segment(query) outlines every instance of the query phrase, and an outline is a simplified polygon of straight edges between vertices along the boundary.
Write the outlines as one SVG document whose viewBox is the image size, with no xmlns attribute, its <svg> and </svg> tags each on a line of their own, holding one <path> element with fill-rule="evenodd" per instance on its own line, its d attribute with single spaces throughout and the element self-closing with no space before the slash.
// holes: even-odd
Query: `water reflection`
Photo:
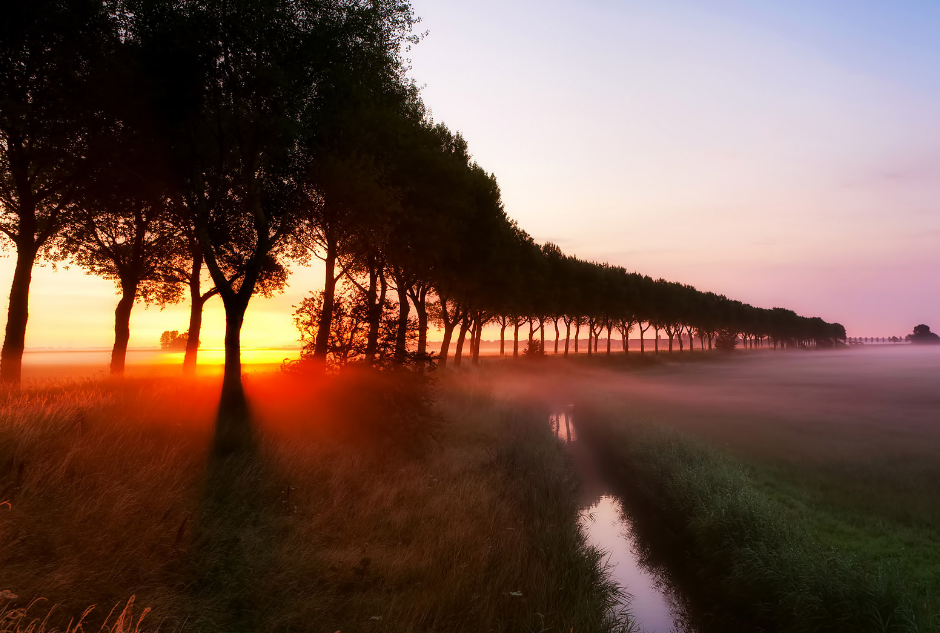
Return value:
<svg viewBox="0 0 940 633">
<path fill-rule="evenodd" d="M 571 421 L 572 415 L 571 406 L 550 414 L 550 422 L 553 434 L 559 439 L 567 443 L 576 441 L 577 437 Z"/>
<path fill-rule="evenodd" d="M 607 558 L 609 577 L 624 590 L 623 600 L 618 611 L 629 614 L 629 619 L 635 630 L 650 633 L 692 633 L 694 629 L 689 622 L 687 604 L 672 582 L 665 566 L 656 562 L 637 530 L 632 516 L 598 470 L 587 448 L 578 443 L 572 406 L 554 410 L 549 419 L 553 434 L 565 443 L 582 482 L 579 524 L 589 544 L 604 552 Z"/>
<path fill-rule="evenodd" d="M 661 633 L 687 630 L 681 623 L 684 619 L 674 591 L 662 575 L 647 566 L 635 539 L 631 523 L 617 498 L 610 495 L 603 495 L 592 505 L 581 510 L 580 518 L 581 529 L 591 544 L 607 553 L 608 573 L 626 592 L 625 606 L 631 620 L 639 630 L 649 633 Z"/>
</svg>

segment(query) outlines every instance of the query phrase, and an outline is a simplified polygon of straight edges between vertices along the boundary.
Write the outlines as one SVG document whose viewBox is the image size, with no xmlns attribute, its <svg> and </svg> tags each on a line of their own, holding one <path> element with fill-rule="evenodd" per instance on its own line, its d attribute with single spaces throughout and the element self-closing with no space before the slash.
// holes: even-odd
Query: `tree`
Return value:
<svg viewBox="0 0 940 633">
<path fill-rule="evenodd" d="M 161 349 L 168 350 L 184 350 L 188 348 L 189 338 L 189 332 L 180 333 L 177 329 L 172 331 L 165 331 L 161 334 L 160 343 Z M 198 346 L 198 341 L 196 343 Z"/>
<path fill-rule="evenodd" d="M 397 154 L 401 132 L 417 125 L 424 111 L 415 87 L 404 82 L 385 56 L 377 55 L 368 48 L 361 50 L 352 49 L 344 64 L 335 65 L 320 77 L 318 87 L 321 107 L 314 108 L 306 124 L 310 131 L 304 143 L 304 159 L 307 163 L 305 194 L 308 248 L 325 263 L 324 300 L 326 307 L 332 303 L 337 282 L 345 276 L 356 283 L 355 277 L 347 272 L 369 270 L 370 291 L 363 288 L 372 307 L 370 329 L 374 334 L 378 325 L 375 312 L 378 275 L 386 270 L 376 260 L 377 236 L 388 231 L 389 219 L 398 211 L 400 192 L 389 182 L 388 175 Z M 332 311 L 324 308 L 314 360 L 322 365 L 325 358 Z"/>
<path fill-rule="evenodd" d="M 922 324 L 915 326 L 913 333 L 906 336 L 907 340 L 914 344 L 940 344 L 940 335 L 932 332 L 928 326 L 924 324 Z"/>
<path fill-rule="evenodd" d="M 331 330 L 327 334 L 328 347 L 325 359 L 315 358 L 321 327 L 326 321 L 321 317 L 325 304 L 323 291 L 312 294 L 304 299 L 300 305 L 295 307 L 294 322 L 300 333 L 301 351 L 300 364 L 313 364 L 318 371 L 323 367 L 338 370 L 350 363 L 363 362 L 366 357 L 370 311 L 366 296 L 358 287 L 352 284 L 342 284 L 338 289 L 331 304 L 333 316 L 329 321 Z M 383 307 L 382 325 L 375 359 L 379 365 L 390 365 L 392 358 L 397 328 L 396 306 L 387 302 Z"/>
<path fill-rule="evenodd" d="M 715 349 L 723 351 L 733 351 L 736 346 L 738 337 L 736 332 L 730 329 L 724 329 L 719 331 L 715 341 Z"/>
<path fill-rule="evenodd" d="M 129 324 L 132 307 L 137 300 L 162 305 L 181 299 L 180 281 L 169 264 L 180 248 L 177 236 L 166 221 L 165 210 L 156 205 L 138 206 L 138 201 L 115 200 L 101 211 L 79 211 L 66 239 L 66 244 L 72 260 L 92 274 L 114 281 L 122 294 L 115 311 L 115 339 L 112 351 L 110 370 L 112 375 L 123 375 L 130 332 Z"/>
<path fill-rule="evenodd" d="M 178 225 L 178 229 L 183 233 L 187 249 L 188 261 L 182 261 L 176 272 L 179 279 L 184 280 L 189 289 L 190 299 L 190 319 L 188 332 L 192 334 L 192 338 L 188 339 L 184 357 L 184 374 L 193 375 L 196 369 L 200 334 L 202 325 L 203 310 L 206 302 L 219 292 L 214 286 L 204 293 L 201 288 L 204 268 L 204 255 L 198 239 L 188 218 L 184 216 Z"/>
<path fill-rule="evenodd" d="M 135 75 L 117 59 L 105 88 L 118 95 L 110 100 L 104 112 L 108 117 L 108 123 L 99 129 L 90 147 L 84 176 L 78 185 L 68 229 L 61 240 L 62 247 L 72 261 L 93 274 L 115 282 L 121 294 L 115 313 L 115 336 L 110 365 L 111 375 L 123 375 L 130 331 L 129 327 L 131 312 L 136 300 L 163 305 L 181 300 L 184 277 L 178 274 L 177 264 L 187 256 L 186 241 L 175 220 L 172 198 L 166 188 L 169 179 L 164 158 L 146 118 L 140 115 L 147 108 L 137 97 L 139 90 L 124 95 L 119 88 L 133 86 Z"/>
<path fill-rule="evenodd" d="M 86 166 L 85 155 L 98 121 L 90 96 L 91 75 L 100 71 L 105 52 L 114 43 L 102 2 L 91 0 L 60 2 L 52 0 L 7 3 L 0 21 L 0 230 L 16 249 L 16 264 L 10 294 L 5 335 L 0 360 L 0 381 L 16 385 L 20 382 L 28 314 L 28 301 L 32 269 L 38 257 L 55 257 L 55 241 L 67 221 L 76 188 Z"/>
<path fill-rule="evenodd" d="M 322 76 L 336 74 L 346 61 L 366 50 L 395 72 L 401 67 L 400 46 L 409 35 L 413 19 L 409 5 L 390 2 L 348 2 L 340 0 L 185 0 L 170 3 L 141 0 L 127 3 L 128 31 L 150 74 L 165 137 L 173 157 L 182 199 L 192 221 L 212 279 L 224 304 L 226 316 L 223 404 L 239 405 L 244 400 L 241 388 L 240 335 L 246 309 L 265 268 L 283 270 L 283 261 L 307 257 L 303 245 L 294 239 L 301 220 L 309 158 L 304 140 L 316 134 L 317 111 L 327 107 L 319 90 Z"/>
</svg>

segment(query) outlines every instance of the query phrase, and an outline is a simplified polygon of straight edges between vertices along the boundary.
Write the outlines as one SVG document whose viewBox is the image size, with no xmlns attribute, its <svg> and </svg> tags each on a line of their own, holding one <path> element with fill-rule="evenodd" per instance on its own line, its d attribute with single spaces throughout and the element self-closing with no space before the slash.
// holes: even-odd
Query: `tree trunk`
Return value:
<svg viewBox="0 0 940 633">
<path fill-rule="evenodd" d="M 654 327 L 655 338 L 654 341 L 654 352 L 658 354 L 659 348 L 659 329 L 658 327 Z"/>
<path fill-rule="evenodd" d="M 439 363 L 441 367 L 446 366 L 449 349 L 453 333 L 457 323 L 456 320 L 453 322 L 444 322 L 443 338 L 439 358 Z"/>
<path fill-rule="evenodd" d="M 577 354 L 579 353 L 579 336 L 581 324 L 579 319 L 576 323 L 576 333 L 574 341 L 574 353 Z"/>
<path fill-rule="evenodd" d="M 337 249 L 334 241 L 328 239 L 327 250 L 327 255 L 325 259 L 325 274 L 322 309 L 318 326 L 313 359 L 316 365 L 323 367 L 325 366 L 331 331 L 336 286 L 335 267 Z"/>
<path fill-rule="evenodd" d="M 465 317 L 461 322 L 455 354 L 454 365 L 456 366 L 460 366 L 462 357 L 462 352 L 466 335 L 470 325 L 470 321 L 469 317 Z"/>
<path fill-rule="evenodd" d="M 566 336 L 564 350 L 564 356 L 567 357 L 569 352 L 570 330 L 570 321 L 566 321 Z"/>
<path fill-rule="evenodd" d="M 21 381 L 23 355 L 25 348 L 25 336 L 28 318 L 28 301 L 32 270 L 35 262 L 36 250 L 32 247 L 27 248 L 17 245 L 17 256 L 9 299 L 8 314 L 3 345 L 0 354 L 0 381 L 6 384 L 18 386 Z"/>
<path fill-rule="evenodd" d="M 422 296 L 422 300 L 418 303 L 416 303 L 416 308 L 418 319 L 418 326 L 419 330 L 417 351 L 420 357 L 427 353 L 427 341 L 428 319 L 426 304 Z"/>
<path fill-rule="evenodd" d="M 417 353 L 419 358 L 423 358 L 427 350 L 427 340 L 428 318 L 426 303 L 427 291 L 427 287 L 422 284 L 417 290 L 412 289 L 408 293 L 416 310 L 418 319 L 418 330 Z"/>
<path fill-rule="evenodd" d="M 241 381 L 240 334 L 243 323 L 245 310 L 248 305 L 237 305 L 226 306 L 226 325 L 224 343 L 225 355 L 223 385 L 233 386 L 237 385 L 240 389 Z"/>
<path fill-rule="evenodd" d="M 505 356 L 505 330 L 507 326 L 506 320 L 504 318 L 501 322 L 500 337 L 500 356 Z"/>
<path fill-rule="evenodd" d="M 480 347 L 482 335 L 483 323 L 483 318 L 481 317 L 477 319 L 475 329 L 474 327 L 472 350 L 472 365 L 478 365 L 479 363 Z"/>
<path fill-rule="evenodd" d="M 518 358 L 518 348 L 519 346 L 518 335 L 520 324 L 517 319 L 514 323 L 514 336 L 513 355 L 513 359 Z"/>
<path fill-rule="evenodd" d="M 365 353 L 365 361 L 368 366 L 373 366 L 378 347 L 378 336 L 386 290 L 384 279 L 380 277 L 375 256 L 369 255 L 369 285 L 367 292 L 369 328 L 367 336 L 367 343 Z M 382 287 L 381 296 L 378 295 L 377 286 L 381 281 Z"/>
<path fill-rule="evenodd" d="M 184 375 L 191 376 L 195 374 L 198 352 L 198 342 L 201 329 L 203 307 L 206 299 L 202 297 L 201 288 L 201 274 L 203 262 L 202 252 L 198 247 L 198 243 L 194 242 L 189 245 L 192 253 L 192 260 L 189 283 L 191 304 L 189 329 L 183 364 Z"/>
<path fill-rule="evenodd" d="M 612 324 L 608 323 L 607 328 L 606 354 L 609 356 L 611 353 L 611 325 Z"/>
<path fill-rule="evenodd" d="M 394 356 L 394 361 L 396 365 L 400 366 L 404 364 L 407 351 L 407 335 L 408 319 L 410 308 L 406 291 L 399 285 L 398 289 L 399 305 L 399 315 L 395 349 Z"/>
<path fill-rule="evenodd" d="M 559 343 L 560 333 L 558 327 L 558 318 L 553 319 L 554 325 L 555 334 L 554 347 L 554 355 L 558 354 Z"/>
<path fill-rule="evenodd" d="M 184 362 L 184 374 L 190 376 L 194 375 L 197 366 L 199 339 L 202 321 L 204 304 L 207 299 L 202 297 L 198 292 L 191 297 L 191 307 L 187 342 L 185 351 Z"/>
<path fill-rule="evenodd" d="M 129 289 L 125 288 L 115 310 L 115 323 L 114 327 L 115 337 L 110 364 L 110 375 L 115 376 L 122 376 L 125 368 L 126 354 L 130 335 L 129 324 L 131 313 L 136 298 L 137 288 L 133 283 Z"/>
<path fill-rule="evenodd" d="M 228 454 L 242 451 L 248 447 L 251 439 L 250 422 L 242 382 L 240 352 L 240 333 L 248 303 L 236 297 L 224 302 L 226 317 L 226 323 L 224 343 L 225 351 L 225 359 L 222 390 L 216 424 L 214 446 L 215 453 Z"/>
</svg>

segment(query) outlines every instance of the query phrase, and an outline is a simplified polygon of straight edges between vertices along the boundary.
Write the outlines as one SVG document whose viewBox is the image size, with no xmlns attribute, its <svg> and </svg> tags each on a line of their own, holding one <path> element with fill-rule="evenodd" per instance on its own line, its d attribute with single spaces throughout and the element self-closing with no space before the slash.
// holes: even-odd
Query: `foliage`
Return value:
<svg viewBox="0 0 940 633">
<path fill-rule="evenodd" d="M 715 339 L 715 347 L 717 350 L 728 351 L 733 351 L 737 344 L 737 340 L 738 336 L 736 332 L 729 330 L 721 330 Z"/>
<path fill-rule="evenodd" d="M 322 295 L 299 307 L 305 358 L 335 368 L 353 362 L 425 369 L 432 358 L 427 339 L 430 322 L 440 320 L 445 334 L 439 360 L 445 363 L 453 335 L 470 336 L 471 359 L 477 360 L 482 328 L 495 320 L 537 328 L 541 342 L 548 324 L 586 325 L 594 348 L 603 332 L 665 331 L 671 344 L 694 331 L 710 342 L 722 329 L 737 332 L 747 346 L 772 342 L 774 346 L 828 347 L 846 339 L 843 326 L 778 308 L 760 308 L 686 285 L 567 255 L 555 243 L 538 244 L 506 214 L 497 177 L 475 161 L 464 135 L 433 119 L 408 71 L 405 49 L 420 39 L 413 31 L 417 21 L 408 2 L 352 0 L 130 0 L 114 3 L 40 1 L 18 5 L 0 32 L 0 202 L 0 227 L 23 254 L 11 297 L 2 375 L 16 382 L 25 339 L 29 272 L 40 248 L 55 246 L 91 273 L 117 281 L 123 293 L 115 325 L 115 355 L 127 347 L 131 307 L 138 298 L 160 304 L 180 298 L 183 282 L 191 284 L 194 329 L 202 310 L 198 278 L 205 265 L 226 310 L 226 385 L 240 381 L 240 332 L 251 296 L 273 294 L 284 288 L 291 265 L 319 257 L 327 264 Z M 32 191 L 16 174 L 35 173 Z"/>
<path fill-rule="evenodd" d="M 529 341 L 523 351 L 523 354 L 528 358 L 532 359 L 545 358 L 545 352 L 539 339 L 533 339 Z"/>
<path fill-rule="evenodd" d="M 171 331 L 165 331 L 161 334 L 160 341 L 160 345 L 161 349 L 178 351 L 185 350 L 187 346 L 189 338 L 189 333 L 188 331 L 180 333 L 179 331 L 175 330 Z"/>
<path fill-rule="evenodd" d="M 915 344 L 936 344 L 940 343 L 940 336 L 935 333 L 931 332 L 929 326 L 921 324 L 914 328 L 913 333 L 906 336 L 905 339 Z"/>
<path fill-rule="evenodd" d="M 369 308 L 365 294 L 350 283 L 343 286 L 333 299 L 333 313 L 330 322 L 331 327 L 328 338 L 327 357 L 328 365 L 336 370 L 350 363 L 364 362 L 368 342 Z M 294 322 L 300 334 L 301 351 L 299 364 L 311 361 L 314 355 L 318 332 L 322 322 L 324 292 L 320 291 L 304 298 L 299 306 L 295 306 Z M 378 339 L 374 364 L 381 367 L 392 363 L 398 327 L 398 303 L 386 299 L 381 306 Z M 416 338 L 416 323 L 412 319 L 409 323 L 409 340 Z"/>
</svg>

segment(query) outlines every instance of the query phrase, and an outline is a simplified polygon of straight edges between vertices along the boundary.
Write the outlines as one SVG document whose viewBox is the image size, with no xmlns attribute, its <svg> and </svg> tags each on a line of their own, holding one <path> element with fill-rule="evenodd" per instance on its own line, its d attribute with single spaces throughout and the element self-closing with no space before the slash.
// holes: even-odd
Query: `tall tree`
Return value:
<svg viewBox="0 0 940 633">
<path fill-rule="evenodd" d="M 303 190 L 309 157 L 303 150 L 319 109 L 326 107 L 319 89 L 323 75 L 335 74 L 349 59 L 366 50 L 398 73 L 402 40 L 409 37 L 413 20 L 410 5 L 384 0 L 375 2 L 338 0 L 141 0 L 129 2 L 130 34 L 148 64 L 184 197 L 211 276 L 225 307 L 226 317 L 223 404 L 237 405 L 242 401 L 240 339 L 245 312 L 266 266 L 307 255 L 293 238 L 301 220 Z"/>
<path fill-rule="evenodd" d="M 79 180 L 86 166 L 85 155 L 98 120 L 88 87 L 91 75 L 101 70 L 101 62 L 114 42 L 102 2 L 94 0 L 7 2 L 0 25 L 0 230 L 16 249 L 16 262 L 10 296 L 5 334 L 0 360 L 0 381 L 19 385 L 28 316 L 28 299 L 33 267 L 38 257 L 52 254 L 53 243 L 65 224 Z"/>
<path fill-rule="evenodd" d="M 181 296 L 180 280 L 172 267 L 172 260 L 179 256 L 180 240 L 167 219 L 168 213 L 159 203 L 143 204 L 137 199 L 117 200 L 92 210 L 80 209 L 71 225 L 66 244 L 73 262 L 87 269 L 89 273 L 114 281 L 122 295 L 115 310 L 115 336 L 110 365 L 111 375 L 123 375 L 126 355 L 130 334 L 130 317 L 133 306 L 137 300 L 162 305 L 179 300 Z"/>
</svg>

